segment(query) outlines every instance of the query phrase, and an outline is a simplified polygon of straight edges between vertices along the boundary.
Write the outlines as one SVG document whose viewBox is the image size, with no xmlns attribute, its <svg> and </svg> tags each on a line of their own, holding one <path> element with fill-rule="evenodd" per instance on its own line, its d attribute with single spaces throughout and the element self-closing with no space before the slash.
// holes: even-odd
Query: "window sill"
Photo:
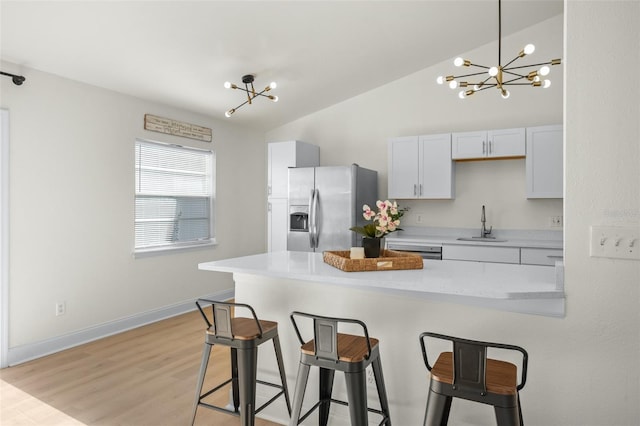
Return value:
<svg viewBox="0 0 640 426">
<path fill-rule="evenodd" d="M 201 243 L 194 243 L 182 245 L 149 248 L 143 249 L 136 249 L 133 253 L 134 258 L 141 258 L 178 253 L 210 248 L 217 245 L 217 242 L 214 238 Z"/>
</svg>

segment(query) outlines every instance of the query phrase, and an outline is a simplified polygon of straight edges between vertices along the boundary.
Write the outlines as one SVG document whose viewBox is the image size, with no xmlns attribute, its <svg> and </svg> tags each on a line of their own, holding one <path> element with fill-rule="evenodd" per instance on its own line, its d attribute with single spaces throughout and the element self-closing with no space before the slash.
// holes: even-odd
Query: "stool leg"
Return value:
<svg viewBox="0 0 640 426">
<path fill-rule="evenodd" d="M 319 426 L 326 426 L 328 422 L 330 408 L 333 383 L 334 382 L 335 370 L 323 368 L 320 368 L 319 379 L 319 397 L 320 401 L 319 412 Z"/>
<path fill-rule="evenodd" d="M 232 398 L 233 402 L 234 412 L 238 413 L 240 401 L 238 379 L 238 368 L 237 349 L 231 347 L 230 351 L 231 363 L 232 391 Z"/>
<path fill-rule="evenodd" d="M 389 411 L 389 405 L 387 397 L 386 390 L 380 357 L 378 356 L 372 363 L 372 367 L 373 369 L 376 386 L 382 411 L 386 417 L 385 426 L 392 426 Z"/>
<path fill-rule="evenodd" d="M 211 351 L 212 345 L 205 343 L 203 349 L 200 369 L 197 381 L 195 400 L 193 407 L 192 414 L 192 419 L 191 424 L 193 425 L 195 421 L 196 413 L 200 401 L 200 397 L 202 393 L 202 389 L 205 376 Z"/>
<path fill-rule="evenodd" d="M 355 372 L 345 372 L 346 384 L 351 426 L 368 426 L 367 396 L 366 383 L 366 369 L 361 371 Z"/>
<path fill-rule="evenodd" d="M 257 373 L 257 347 L 249 349 L 237 349 L 238 363 L 238 377 L 240 397 L 240 424 L 243 426 L 254 426 L 255 420 L 256 379 Z"/>
<path fill-rule="evenodd" d="M 300 361 L 296 382 L 294 393 L 293 410 L 290 419 L 289 426 L 297 426 L 299 422 L 306 386 L 309 374 L 310 366 L 301 362 Z"/>
<path fill-rule="evenodd" d="M 452 397 L 436 393 L 430 389 L 428 396 L 423 426 L 445 426 L 448 424 L 448 420 L 452 399 Z"/>
<path fill-rule="evenodd" d="M 520 426 L 524 426 L 523 418 L 522 413 L 521 402 L 520 404 L 519 392 L 517 395 L 517 399 L 519 418 L 519 424 Z"/>
<path fill-rule="evenodd" d="M 497 424 L 499 426 L 520 426 L 520 419 L 517 405 L 514 407 L 502 407 L 494 406 L 494 408 Z"/>
<path fill-rule="evenodd" d="M 279 337 L 276 335 L 273 339 L 273 343 L 279 370 L 280 374 L 281 382 L 283 387 L 284 395 L 287 407 L 288 413 L 291 417 L 291 406 L 288 389 L 286 376 L 283 361 Z"/>
</svg>

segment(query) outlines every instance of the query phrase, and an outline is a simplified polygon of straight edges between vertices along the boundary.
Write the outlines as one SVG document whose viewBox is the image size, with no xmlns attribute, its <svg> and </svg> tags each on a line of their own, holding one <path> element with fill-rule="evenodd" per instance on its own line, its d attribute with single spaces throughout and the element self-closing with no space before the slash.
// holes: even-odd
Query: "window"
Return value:
<svg viewBox="0 0 640 426">
<path fill-rule="evenodd" d="M 214 152 L 147 141 L 135 140 L 135 251 L 140 252 L 196 246 L 214 242 L 213 228 L 214 160 Z"/>
</svg>

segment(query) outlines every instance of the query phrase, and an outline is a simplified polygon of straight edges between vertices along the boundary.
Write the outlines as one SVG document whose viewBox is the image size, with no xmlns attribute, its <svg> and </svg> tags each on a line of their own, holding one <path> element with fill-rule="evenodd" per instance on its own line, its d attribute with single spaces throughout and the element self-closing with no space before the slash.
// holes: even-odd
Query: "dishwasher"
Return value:
<svg viewBox="0 0 640 426">
<path fill-rule="evenodd" d="M 419 244 L 393 243 L 387 243 L 387 249 L 397 251 L 411 252 L 412 253 L 421 255 L 422 259 L 438 260 L 442 260 L 442 246 L 435 245 Z"/>
</svg>

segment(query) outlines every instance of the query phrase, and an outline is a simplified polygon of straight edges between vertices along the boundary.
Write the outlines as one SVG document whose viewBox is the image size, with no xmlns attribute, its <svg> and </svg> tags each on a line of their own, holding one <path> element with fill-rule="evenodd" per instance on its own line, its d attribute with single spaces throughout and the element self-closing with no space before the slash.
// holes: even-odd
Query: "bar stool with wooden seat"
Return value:
<svg viewBox="0 0 640 426">
<path fill-rule="evenodd" d="M 277 322 L 258 319 L 252 307 L 247 304 L 222 302 L 198 298 L 196 305 L 207 325 L 200 370 L 197 384 L 196 397 L 192 414 L 192 424 L 194 423 L 197 409 L 200 406 L 239 416 L 241 426 L 253 426 L 255 422 L 255 414 L 276 400 L 279 396 L 284 396 L 289 415 L 292 414 L 277 327 Z M 202 390 L 211 350 L 215 344 L 231 347 L 231 378 L 208 391 L 203 393 Z M 281 383 L 278 384 L 257 380 L 257 364 L 258 346 L 270 340 L 273 342 Z M 233 411 L 202 401 L 207 397 L 232 382 Z M 256 388 L 257 383 L 279 389 L 278 393 L 260 407 L 255 408 Z M 240 310 L 250 311 L 252 318 L 235 317 L 234 313 Z M 211 305 L 210 319 L 204 310 Z"/>
<path fill-rule="evenodd" d="M 448 424 L 447 423 L 453 397 L 493 405 L 497 423 L 501 426 L 522 426 L 523 424 L 519 393 L 526 383 L 528 356 L 527 352 L 519 346 L 470 340 L 433 333 L 427 332 L 421 334 L 419 339 L 425 364 L 431 375 L 424 425 L 439 426 Z M 521 380 L 517 383 L 517 366 L 510 362 L 487 358 L 487 348 L 494 348 L 520 352 L 522 357 Z M 452 341 L 454 351 L 441 353 L 433 366 L 429 363 L 425 341 L 430 338 Z"/>
<path fill-rule="evenodd" d="M 294 397 L 293 411 L 290 422 L 290 426 L 298 425 L 308 417 L 319 406 L 319 426 L 327 425 L 331 402 L 349 406 L 351 426 L 362 426 L 368 424 L 368 411 L 382 416 L 381 425 L 391 426 L 388 402 L 381 365 L 378 340 L 369 337 L 366 325 L 360 320 L 328 317 L 293 311 L 290 316 L 294 328 L 301 345 L 301 355 Z M 311 365 L 319 367 L 319 401 L 300 418 L 303 400 Z M 381 408 L 380 410 L 367 408 L 366 369 L 370 364 L 372 366 Z M 344 372 L 347 390 L 347 402 L 331 398 L 335 370 Z M 305 342 L 296 321 L 296 316 L 313 319 L 313 339 Z M 364 336 L 338 333 L 338 323 L 347 323 L 359 325 L 362 329 Z"/>
</svg>

